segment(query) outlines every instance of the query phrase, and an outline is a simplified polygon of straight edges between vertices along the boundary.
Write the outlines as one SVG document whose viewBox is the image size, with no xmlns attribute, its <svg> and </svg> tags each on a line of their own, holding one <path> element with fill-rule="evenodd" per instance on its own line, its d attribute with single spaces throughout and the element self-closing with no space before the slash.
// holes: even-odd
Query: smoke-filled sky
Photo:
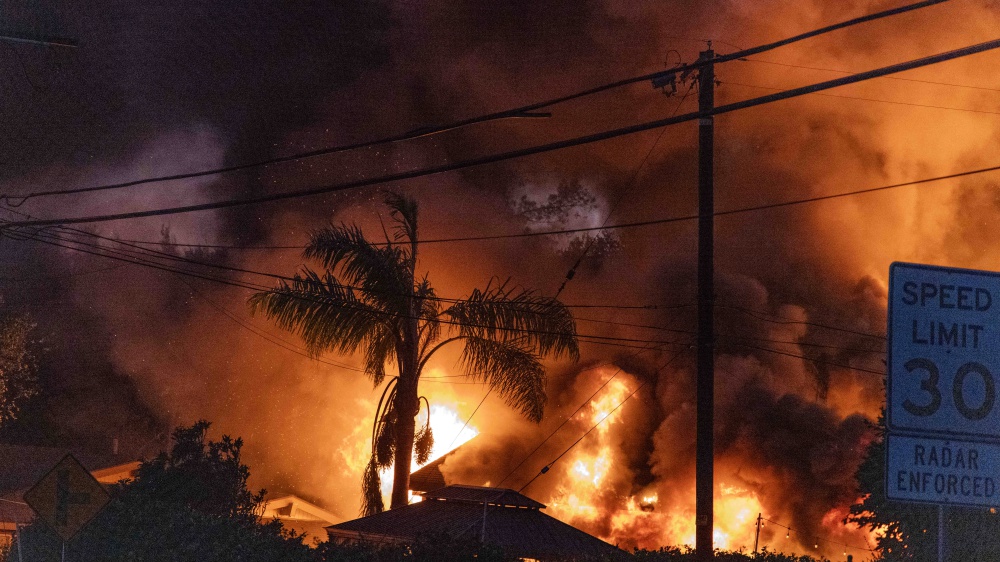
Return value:
<svg viewBox="0 0 1000 562">
<path fill-rule="evenodd" d="M 78 49 L 0 41 L 0 190 L 4 195 L 73 188 L 236 165 L 395 134 L 535 102 L 695 60 L 708 39 L 723 54 L 901 4 L 889 1 L 787 0 L 499 2 L 379 0 L 273 3 L 5 1 L 0 7 L 4 34 L 70 37 Z M 717 519 L 726 547 L 750 546 L 757 512 L 794 530 L 766 526 L 761 538 L 771 549 L 840 555 L 839 542 L 863 545 L 867 537 L 840 524 L 857 493 L 853 477 L 881 405 L 887 274 L 893 260 L 998 270 L 996 173 L 814 203 L 722 216 L 717 219 Z M 202 418 L 214 421 L 213 431 L 242 436 L 257 485 L 300 494 L 348 518 L 357 512 L 374 406 L 381 391 L 356 371 L 359 357 L 304 357 L 300 341 L 247 313 L 248 290 L 203 279 L 209 277 L 272 286 L 264 276 L 168 262 L 197 277 L 94 256 L 130 248 L 61 230 L 36 234 L 50 243 L 7 237 L 0 241 L 0 295 L 7 313 L 28 312 L 35 318 L 43 393 L 5 434 L 10 440 L 103 446 L 116 436 L 130 454 L 152 455 L 164 428 Z M 525 493 L 549 504 L 551 513 L 622 546 L 676 544 L 693 538 L 694 362 L 695 222 L 683 221 L 606 232 L 559 296 L 574 308 L 580 334 L 623 339 L 584 344 L 580 363 L 550 362 L 547 417 L 536 427 L 488 396 L 470 423 L 481 436 L 443 465 L 449 481 L 494 485 L 610 378 L 615 377 L 503 485 L 519 488 L 638 387 L 644 386 Z M 148 246 L 154 250 L 245 270 L 291 275 L 305 262 L 296 249 L 313 229 L 355 221 L 376 240 L 387 217 L 379 189 L 402 191 L 419 200 L 424 240 L 596 226 L 692 215 L 696 204 L 696 124 L 687 123 L 598 143 L 398 183 L 261 205 L 81 226 L 106 238 L 235 247 Z M 1000 53 L 985 53 L 887 78 L 716 117 L 716 208 L 723 211 L 898 183 L 997 164 Z M 67 217 L 174 206 L 315 187 L 466 159 L 693 111 L 698 96 L 683 83 L 673 97 L 640 83 L 545 109 L 552 117 L 488 122 L 406 142 L 223 174 L 79 195 L 35 198 L 3 213 L 4 219 Z M 838 32 L 716 67 L 718 104 L 740 100 L 997 38 L 1000 6 L 995 0 L 956 0 Z M 496 278 L 553 295 L 587 243 L 578 235 L 423 244 L 420 265 L 444 297 L 460 297 Z M 460 378 L 454 351 L 433 363 L 420 391 L 465 422 L 487 391 Z"/>
</svg>

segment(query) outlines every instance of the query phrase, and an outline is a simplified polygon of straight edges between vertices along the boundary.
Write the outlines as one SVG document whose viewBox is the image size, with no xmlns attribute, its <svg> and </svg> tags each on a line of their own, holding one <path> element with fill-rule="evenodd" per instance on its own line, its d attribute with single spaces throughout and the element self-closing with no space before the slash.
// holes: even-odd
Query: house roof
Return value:
<svg viewBox="0 0 1000 562">
<path fill-rule="evenodd" d="M 409 485 L 409 489 L 414 492 L 427 492 L 443 488 L 447 485 L 440 467 L 457 449 L 456 449 L 422 467 L 410 475 Z"/>
<path fill-rule="evenodd" d="M 44 447 L 6 444 L 0 443 L 0 533 L 9 533 L 14 531 L 16 524 L 26 524 L 34 518 L 34 511 L 23 502 L 23 494 L 32 487 L 68 454 L 72 453 L 91 473 L 102 484 L 107 485 L 133 477 L 140 463 L 137 461 L 122 463 L 110 457 L 103 457 L 63 448 Z"/>
<path fill-rule="evenodd" d="M 512 490 L 461 486 L 449 486 L 425 497 L 423 501 L 370 516 L 327 527 L 328 534 L 334 539 L 367 540 L 379 542 L 404 542 L 433 533 L 444 533 L 454 538 L 480 539 L 485 543 L 499 546 L 510 555 L 543 560 L 558 557 L 606 556 L 615 559 L 629 558 L 627 553 L 597 538 L 545 514 L 540 511 L 543 505 Z M 503 500 L 503 504 L 493 503 L 494 499 Z"/>
<path fill-rule="evenodd" d="M 0 495 L 0 533 L 10 533 L 16 531 L 16 525 L 29 523 L 35 516 L 34 511 L 23 502 L 18 494 L 10 493 L 11 494 Z"/>
<path fill-rule="evenodd" d="M 269 494 L 265 498 L 261 515 L 261 520 L 266 522 L 275 519 L 280 520 L 284 528 L 294 531 L 298 534 L 304 534 L 303 542 L 310 545 L 314 539 L 325 540 L 328 535 L 325 531 L 326 527 L 336 522 L 343 521 L 343 517 L 324 509 L 293 494 Z"/>
<path fill-rule="evenodd" d="M 322 508 L 295 495 L 288 494 L 275 497 L 265 498 L 262 513 L 262 519 L 277 518 L 283 520 L 319 521 L 329 525 L 344 519 L 344 518 Z"/>
<path fill-rule="evenodd" d="M 546 506 L 511 489 L 458 485 L 452 485 L 425 494 L 425 499 L 439 499 L 474 503 L 481 506 L 484 502 L 488 504 L 509 507 L 522 507 L 536 509 L 542 509 Z"/>
<path fill-rule="evenodd" d="M 46 474 L 67 454 L 71 453 L 90 471 L 112 467 L 116 467 L 121 461 L 84 452 L 61 448 L 6 444 L 0 443 L 0 494 L 9 492 L 24 491 L 31 487 L 42 477 Z"/>
</svg>

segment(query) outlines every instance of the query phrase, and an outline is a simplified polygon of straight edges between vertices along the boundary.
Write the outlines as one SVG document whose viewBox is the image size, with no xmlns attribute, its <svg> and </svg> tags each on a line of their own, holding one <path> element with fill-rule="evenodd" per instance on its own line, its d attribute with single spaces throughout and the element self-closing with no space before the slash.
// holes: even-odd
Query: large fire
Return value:
<svg viewBox="0 0 1000 562">
<path fill-rule="evenodd" d="M 566 459 L 559 484 L 550 500 L 549 513 L 572 524 L 588 526 L 606 515 L 594 501 L 607 495 L 608 490 L 619 489 L 622 482 L 609 481 L 613 476 L 612 467 L 623 460 L 616 458 L 615 429 L 621 425 L 621 412 L 627 405 L 615 410 L 631 392 L 628 383 L 619 377 L 608 383 L 602 395 L 588 406 L 585 416 L 595 428 L 590 445 L 576 449 Z M 648 546 L 653 538 L 657 544 L 694 546 L 694 509 L 661 504 L 656 491 L 641 491 L 628 496 L 611 516 L 603 538 L 627 546 Z M 752 494 L 739 488 L 721 485 L 715 503 L 716 522 L 715 543 L 718 548 L 752 548 L 756 517 L 762 506 Z M 693 500 L 693 486 L 690 493 Z"/>
<path fill-rule="evenodd" d="M 434 441 L 431 452 L 426 462 L 418 464 L 414 457 L 412 470 L 414 471 L 442 457 L 451 451 L 472 439 L 479 433 L 468 416 L 463 420 L 459 414 L 457 404 L 446 405 L 442 404 L 432 404 L 429 412 L 431 428 L 434 436 Z M 387 505 L 391 494 L 393 470 L 393 465 L 380 472 L 383 498 Z M 410 502 L 420 501 L 421 497 L 410 493 Z M 417 420 L 421 423 L 425 420 Z"/>
<path fill-rule="evenodd" d="M 375 189 L 390 188 L 419 199 L 422 240 L 418 267 L 447 301 L 502 278 L 572 304 L 581 337 L 580 366 L 552 359 L 543 423 L 527 423 L 494 392 L 473 417 L 487 388 L 460 378 L 458 342 L 442 349 L 420 381 L 436 438 L 431 460 L 483 433 L 441 467 L 447 481 L 520 488 L 564 451 L 569 451 L 522 492 L 548 506 L 546 512 L 627 549 L 694 543 L 695 367 L 681 341 L 696 328 L 696 221 L 674 220 L 696 214 L 697 122 L 682 125 L 434 176 L 288 202 L 88 225 L 104 237 L 162 242 L 193 274 L 201 261 L 227 268 L 191 278 L 71 251 L 68 247 L 4 238 L 0 298 L 7 313 L 26 312 L 37 319 L 45 381 L 55 382 L 43 426 L 97 445 L 115 436 L 149 456 L 165 426 L 209 418 L 215 430 L 244 437 L 255 486 L 296 491 L 347 517 L 357 514 L 378 398 L 358 356 L 329 353 L 316 362 L 298 337 L 247 311 L 245 283 L 263 283 L 250 272 L 286 276 L 313 262 L 296 250 L 313 228 L 355 221 L 373 242 L 385 236 Z M 864 550 L 874 535 L 842 524 L 859 491 L 855 477 L 883 405 L 887 274 L 893 260 L 998 270 L 997 173 L 962 175 L 998 163 L 996 52 L 719 116 L 716 123 L 716 383 L 715 543 L 723 549 L 753 548 L 761 513 L 760 546 L 840 559 L 844 543 Z M 390 136 L 416 127 L 460 121 L 696 60 L 711 38 L 718 53 L 767 43 L 871 12 L 887 2 L 808 0 L 801 2 L 497 2 L 491 10 L 474 1 L 328 3 L 330 21 L 303 11 L 218 10 L 231 44 L 205 50 L 200 11 L 179 11 L 142 33 L 115 33 L 131 21 L 101 17 L 100 2 L 77 2 L 65 18 L 86 48 L 72 58 L 25 46 L 6 58 L 12 79 L 5 123 L 22 138 L 6 145 L 0 193 L 15 194 L 179 174 Z M 47 219 L 191 205 L 322 186 L 479 158 L 693 111 L 698 95 L 666 98 L 645 83 L 552 106 L 550 119 L 502 119 L 407 142 L 163 184 L 27 200 L 19 211 Z M 717 66 L 717 105 L 995 39 L 1000 20 L 997 0 L 946 3 Z M 617 224 L 614 240 L 594 244 L 573 233 L 524 238 L 523 232 Z M 631 354 L 643 341 L 681 356 L 664 373 Z M 373 6 L 364 25 L 343 25 L 342 5 Z M 515 466 L 581 404 L 588 404 L 518 470 Z M 282 59 L 300 43 L 315 46 L 311 56 Z M 584 366 L 606 363 L 626 366 L 613 380 L 614 369 L 585 371 Z M 292 44 L 257 51 L 261 37 Z M 178 62 L 204 61 L 208 70 L 194 73 Z M 902 186 L 906 183 L 948 174 L 953 180 Z M 78 88 L 73 77 L 100 77 Z"/>
<path fill-rule="evenodd" d="M 622 403 L 639 383 L 629 377 L 619 376 L 609 381 L 605 389 L 578 415 L 585 426 L 594 430 L 576 446 L 549 473 L 555 484 L 547 501 L 550 514 L 624 548 L 655 548 L 664 545 L 693 547 L 695 542 L 694 484 L 693 475 L 684 485 L 665 490 L 653 484 L 640 489 L 634 487 L 633 474 L 623 468 L 626 461 L 621 442 L 622 431 L 628 431 L 623 420 L 636 403 Z M 823 517 L 818 531 L 803 533 L 769 512 L 758 493 L 738 476 L 732 481 L 725 480 L 731 475 L 725 463 L 716 463 L 723 470 L 717 471 L 714 505 L 714 545 L 719 549 L 751 551 L 755 544 L 773 551 L 800 552 L 831 557 L 850 550 L 858 560 L 871 540 L 871 534 L 843 525 L 846 509 L 831 510 Z"/>
</svg>

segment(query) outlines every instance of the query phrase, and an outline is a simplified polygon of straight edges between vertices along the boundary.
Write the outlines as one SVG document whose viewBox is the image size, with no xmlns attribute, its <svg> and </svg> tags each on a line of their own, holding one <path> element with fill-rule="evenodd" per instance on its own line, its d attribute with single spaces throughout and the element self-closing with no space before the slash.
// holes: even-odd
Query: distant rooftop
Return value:
<svg viewBox="0 0 1000 562">
<path fill-rule="evenodd" d="M 71 453 L 91 472 L 122 465 L 125 461 L 111 457 L 91 454 L 66 448 L 44 447 L 0 443 L 0 494 L 10 492 L 23 491 L 33 486 L 40 478 L 46 474 L 67 454 Z"/>
<path fill-rule="evenodd" d="M 614 560 L 631 558 L 627 553 L 581 530 L 575 528 L 541 512 L 544 505 L 513 490 L 507 489 L 452 485 L 428 494 L 423 501 L 328 527 L 327 532 L 332 540 L 387 542 L 409 542 L 420 536 L 444 533 L 455 539 L 471 539 L 498 546 L 510 555 L 541 560 L 590 557 L 603 557 Z"/>
</svg>

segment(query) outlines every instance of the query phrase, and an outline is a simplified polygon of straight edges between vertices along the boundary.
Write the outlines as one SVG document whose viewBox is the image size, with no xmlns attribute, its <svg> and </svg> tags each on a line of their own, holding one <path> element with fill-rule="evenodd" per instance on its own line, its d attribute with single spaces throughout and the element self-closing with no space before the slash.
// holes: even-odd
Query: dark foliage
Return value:
<svg viewBox="0 0 1000 562">
<path fill-rule="evenodd" d="M 715 561 L 721 562 L 830 562 L 826 558 L 820 559 L 805 555 L 786 554 L 771 552 L 765 548 L 755 556 L 753 554 L 741 551 L 733 551 L 715 550 Z M 635 550 L 633 559 L 641 562 L 693 562 L 697 560 L 696 553 L 689 547 L 664 547 L 658 550 Z"/>
<path fill-rule="evenodd" d="M 174 443 L 171 452 L 142 463 L 134 480 L 112 486 L 112 501 L 78 535 L 65 545 L 66 559 L 77 562 L 117 561 L 140 562 L 179 562 L 234 561 L 258 562 L 314 560 L 315 553 L 275 521 L 263 523 L 258 518 L 264 492 L 252 493 L 246 488 L 249 470 L 241 461 L 242 440 L 224 436 L 220 442 L 205 441 L 209 422 L 200 421 L 190 427 L 179 428 L 173 433 Z M 36 521 L 22 531 L 23 559 L 35 561 L 59 561 L 62 557 L 62 540 L 44 524 Z"/>
<path fill-rule="evenodd" d="M 36 368 L 29 335 L 34 326 L 28 316 L 11 316 L 0 320 L 0 426 L 17 418 L 26 400 L 39 393 L 35 373 Z"/>
<path fill-rule="evenodd" d="M 938 506 L 892 501 L 886 498 L 885 481 L 885 416 L 879 418 L 877 427 L 880 437 L 870 445 L 865 458 L 855 474 L 864 500 L 852 506 L 848 521 L 873 529 L 886 529 L 885 535 L 877 539 L 877 551 L 884 561 L 926 561 L 937 560 Z M 945 508 L 944 529 L 946 540 L 946 559 L 972 562 L 997 560 L 1000 549 L 1000 515 L 993 509 L 949 506 Z"/>
</svg>

